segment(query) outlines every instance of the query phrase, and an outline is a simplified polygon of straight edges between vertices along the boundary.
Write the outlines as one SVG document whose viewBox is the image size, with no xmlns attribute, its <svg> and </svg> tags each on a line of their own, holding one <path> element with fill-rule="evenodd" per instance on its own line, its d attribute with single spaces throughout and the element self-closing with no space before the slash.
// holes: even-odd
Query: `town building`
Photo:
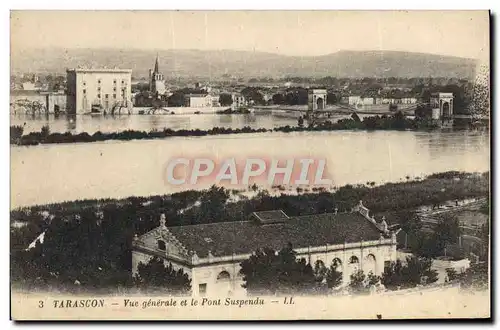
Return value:
<svg viewBox="0 0 500 330">
<path fill-rule="evenodd" d="M 67 95 L 62 92 L 45 92 L 33 90 L 11 90 L 10 95 L 10 112 L 14 114 L 57 114 L 66 112 Z"/>
<path fill-rule="evenodd" d="M 318 263 L 329 267 L 334 263 L 343 274 L 343 285 L 349 284 L 351 274 L 361 269 L 367 274 L 381 275 L 386 267 L 396 259 L 396 232 L 391 231 L 384 219 L 378 223 L 361 202 L 348 213 L 332 213 L 290 217 L 280 210 L 254 212 L 249 220 L 184 226 L 167 227 L 165 215 L 160 216 L 160 226 L 140 236 L 134 238 L 132 246 L 132 272 L 136 275 L 139 263 L 146 263 L 153 257 L 162 257 L 166 263 L 171 263 L 175 269 L 182 269 L 191 277 L 192 292 L 193 296 L 214 295 L 245 295 L 245 290 L 242 286 L 243 280 L 240 270 L 240 263 L 249 258 L 254 251 L 261 248 L 271 248 L 277 251 L 291 243 L 299 258 L 305 258 L 313 267 Z"/>
<path fill-rule="evenodd" d="M 351 105 L 356 105 L 360 102 L 361 98 L 361 96 L 357 95 L 359 96 L 349 96 L 348 99 L 348 104 Z"/>
<path fill-rule="evenodd" d="M 211 95 L 212 107 L 218 107 L 222 106 L 220 104 L 220 95 L 218 94 L 216 94 L 212 92 Z"/>
<path fill-rule="evenodd" d="M 67 111 L 71 114 L 80 114 L 89 113 L 92 111 L 104 111 L 111 112 L 116 108 L 124 107 L 128 108 L 132 106 L 131 97 L 131 76 L 132 70 L 128 69 L 72 69 L 67 71 Z"/>
<path fill-rule="evenodd" d="M 184 97 L 185 103 L 184 101 L 184 105 L 187 107 L 195 108 L 206 107 L 212 107 L 213 102 L 212 101 L 212 96 L 208 94 L 186 94 Z"/>
<path fill-rule="evenodd" d="M 149 77 L 150 91 L 153 95 L 158 96 L 165 94 L 166 90 L 166 88 L 163 75 L 159 70 L 159 59 L 158 54 L 155 61 L 155 65 L 153 70 L 149 69 Z"/>
<path fill-rule="evenodd" d="M 235 92 L 231 94 L 232 98 L 232 108 L 236 109 L 238 108 L 245 107 L 247 104 L 245 97 L 241 93 Z"/>
</svg>

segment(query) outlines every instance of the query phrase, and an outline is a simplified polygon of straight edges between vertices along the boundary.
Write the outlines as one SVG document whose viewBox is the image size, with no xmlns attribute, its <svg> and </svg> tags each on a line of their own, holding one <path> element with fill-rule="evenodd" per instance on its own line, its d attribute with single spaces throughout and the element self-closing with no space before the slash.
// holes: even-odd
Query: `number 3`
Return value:
<svg viewBox="0 0 500 330">
<path fill-rule="evenodd" d="M 43 308 L 44 307 L 44 303 L 41 299 L 39 302 L 38 308 Z"/>
</svg>

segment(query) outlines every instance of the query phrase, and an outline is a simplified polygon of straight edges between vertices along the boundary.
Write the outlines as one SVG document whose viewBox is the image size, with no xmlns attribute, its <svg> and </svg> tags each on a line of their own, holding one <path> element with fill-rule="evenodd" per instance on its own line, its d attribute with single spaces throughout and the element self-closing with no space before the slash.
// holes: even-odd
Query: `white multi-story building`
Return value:
<svg viewBox="0 0 500 330">
<path fill-rule="evenodd" d="M 131 76 L 132 70 L 128 69 L 73 69 L 67 71 L 67 103 L 66 110 L 71 114 L 82 114 L 91 112 L 93 108 L 97 108 L 103 111 L 110 111 L 115 107 L 125 107 L 127 108 L 132 106 L 131 97 Z"/>
<path fill-rule="evenodd" d="M 188 107 L 194 108 L 207 107 L 212 107 L 213 102 L 212 100 L 212 96 L 208 94 L 188 94 L 186 95 L 185 96 L 185 106 Z"/>
<path fill-rule="evenodd" d="M 388 263 L 396 260 L 396 233 L 389 231 L 385 220 L 378 222 L 369 214 L 369 210 L 360 202 L 351 212 L 322 214 L 294 217 L 289 217 L 281 210 L 257 212 L 253 213 L 250 220 L 185 226 L 167 227 L 164 214 L 160 219 L 160 226 L 134 239 L 132 251 L 132 273 L 136 274 L 139 263 L 146 263 L 153 257 L 162 257 L 166 263 L 171 263 L 176 270 L 182 268 L 191 278 L 192 294 L 196 296 L 205 295 L 244 295 L 243 281 L 239 263 L 249 258 L 252 253 L 258 249 L 267 247 L 278 250 L 291 243 L 299 258 L 305 258 L 313 267 L 318 262 L 328 267 L 335 263 L 343 275 L 343 285 L 348 284 L 351 274 L 361 269 L 367 274 L 381 275 Z"/>
</svg>

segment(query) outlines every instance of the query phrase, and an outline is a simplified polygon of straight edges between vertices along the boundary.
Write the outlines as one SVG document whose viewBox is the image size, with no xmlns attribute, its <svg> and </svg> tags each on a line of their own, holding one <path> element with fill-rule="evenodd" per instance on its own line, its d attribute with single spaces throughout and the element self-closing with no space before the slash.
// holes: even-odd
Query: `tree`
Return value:
<svg viewBox="0 0 500 330">
<path fill-rule="evenodd" d="M 185 93 L 181 91 L 175 91 L 168 99 L 167 104 L 168 102 L 168 106 L 173 107 L 181 107 L 185 105 Z"/>
<path fill-rule="evenodd" d="M 219 98 L 219 102 L 221 106 L 228 106 L 232 105 L 233 101 L 231 94 L 223 93 L 221 93 Z"/>
<path fill-rule="evenodd" d="M 338 103 L 338 99 L 336 94 L 332 93 L 328 93 L 327 96 L 327 104 L 334 104 Z"/>
<path fill-rule="evenodd" d="M 18 125 L 16 126 L 10 126 L 10 139 L 11 143 L 19 143 L 19 141 L 21 138 L 23 134 L 24 129 L 23 126 Z"/>
<path fill-rule="evenodd" d="M 404 115 L 401 111 L 399 111 L 394 114 L 392 118 L 392 123 L 391 128 L 395 129 L 402 130 L 406 128 L 406 119 Z"/>
<path fill-rule="evenodd" d="M 241 272 L 243 275 L 244 286 L 249 294 L 286 294 L 309 293 L 314 292 L 318 287 L 315 275 L 311 265 L 306 263 L 305 259 L 296 260 L 296 253 L 290 244 L 277 252 L 269 248 L 260 249 L 250 256 L 250 258 L 241 262 Z"/>
<path fill-rule="evenodd" d="M 446 268 L 447 277 L 448 281 L 453 281 L 459 278 L 458 274 L 454 268 Z"/>
<path fill-rule="evenodd" d="M 364 293 L 368 290 L 367 289 L 365 282 L 366 277 L 363 271 L 359 270 L 350 275 L 350 277 L 349 290 L 354 294 Z"/>
<path fill-rule="evenodd" d="M 272 95 L 272 103 L 275 105 L 281 105 L 285 103 L 285 98 L 283 94 L 279 93 Z"/>
<path fill-rule="evenodd" d="M 440 241 L 444 243 L 457 243 L 458 239 L 461 234 L 461 231 L 459 222 L 458 217 L 448 214 L 442 216 L 439 220 L 437 225 L 435 229 L 435 232 Z"/>
<path fill-rule="evenodd" d="M 337 262 L 335 260 L 326 272 L 326 281 L 328 288 L 335 288 L 341 285 L 342 283 L 342 276 L 343 278 L 342 272 L 341 272 L 337 270 L 338 266 Z"/>
<path fill-rule="evenodd" d="M 314 275 L 316 279 L 317 282 L 323 282 L 328 271 L 324 264 L 321 260 L 317 260 L 315 263 L 314 270 Z"/>
<path fill-rule="evenodd" d="M 455 280 L 458 280 L 462 288 L 473 288 L 476 290 L 481 290 L 489 288 L 489 266 L 488 261 L 474 264 L 464 272 L 456 275 Z"/>
<path fill-rule="evenodd" d="M 446 215 L 442 215 L 438 221 L 438 223 L 434 229 L 434 237 L 436 248 L 439 253 L 443 253 L 445 249 L 448 245 L 455 244 L 457 243 L 460 236 L 461 232 L 459 221 L 457 217 L 449 214 L 444 214 Z"/>
<path fill-rule="evenodd" d="M 152 257 L 147 264 L 139 263 L 138 268 L 138 272 L 135 278 L 135 282 L 137 286 L 147 291 L 162 292 L 166 292 L 174 295 L 183 294 L 189 294 L 191 289 L 191 281 L 186 273 L 181 269 L 175 270 L 170 262 L 166 267 L 162 258 L 156 257 Z"/>
<path fill-rule="evenodd" d="M 410 212 L 404 212 L 399 214 L 400 224 L 401 228 L 404 232 L 408 234 L 412 234 L 416 233 L 420 231 L 422 227 L 422 223 L 421 220 L 417 214 L 413 211 L 408 211 Z"/>
<path fill-rule="evenodd" d="M 241 92 L 242 94 L 247 100 L 252 101 L 257 105 L 261 105 L 265 104 L 265 102 L 261 93 L 258 88 L 252 87 L 245 87 Z"/>
<path fill-rule="evenodd" d="M 406 258 L 406 264 L 403 264 L 399 259 L 395 262 L 391 262 L 391 264 L 384 272 L 381 279 L 383 284 L 389 289 L 393 290 L 402 287 L 414 287 L 418 285 L 429 284 L 436 282 L 438 279 L 438 275 L 436 271 L 431 269 L 432 265 L 432 259 L 428 258 L 410 256 Z"/>
<path fill-rule="evenodd" d="M 43 139 L 46 139 L 50 134 L 50 129 L 48 125 L 44 125 L 43 127 L 42 125 L 41 131 L 41 135 Z"/>
<path fill-rule="evenodd" d="M 298 119 L 298 125 L 299 127 L 303 127 L 304 125 L 304 119 L 301 115 Z"/>
<path fill-rule="evenodd" d="M 360 123 L 361 121 L 360 117 L 359 116 L 355 111 L 351 116 L 352 120 L 353 120 L 357 123 Z"/>
</svg>

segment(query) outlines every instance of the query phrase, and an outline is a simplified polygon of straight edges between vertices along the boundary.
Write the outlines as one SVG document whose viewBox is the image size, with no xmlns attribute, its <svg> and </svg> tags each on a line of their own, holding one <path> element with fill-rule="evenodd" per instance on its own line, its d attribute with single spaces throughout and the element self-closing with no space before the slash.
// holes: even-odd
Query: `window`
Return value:
<svg viewBox="0 0 500 330">
<path fill-rule="evenodd" d="M 83 89 L 83 94 L 86 94 L 86 89 Z"/>
<path fill-rule="evenodd" d="M 109 98 L 109 94 L 105 94 L 105 98 L 108 99 Z"/>
<path fill-rule="evenodd" d="M 350 264 L 355 264 L 359 263 L 359 259 L 355 256 L 352 256 L 349 261 Z"/>
<path fill-rule="evenodd" d="M 113 87 L 113 91 L 116 92 L 116 87 Z"/>
<path fill-rule="evenodd" d="M 335 258 L 332 262 L 332 264 L 335 268 L 338 271 L 342 271 L 342 262 L 339 258 Z"/>
<path fill-rule="evenodd" d="M 206 294 L 207 290 L 207 284 L 205 283 L 201 283 L 203 284 L 199 284 L 199 294 L 202 295 Z"/>
<path fill-rule="evenodd" d="M 230 280 L 230 274 L 226 271 L 222 271 L 222 272 L 218 274 L 217 278 L 217 282 L 218 281 Z"/>
<path fill-rule="evenodd" d="M 97 89 L 99 93 L 101 91 L 101 87 L 99 87 Z"/>
<path fill-rule="evenodd" d="M 98 80 L 98 84 L 101 84 L 101 80 L 99 78 Z"/>
<path fill-rule="evenodd" d="M 121 84 L 124 84 L 126 82 L 123 80 L 122 79 Z"/>
<path fill-rule="evenodd" d="M 101 98 L 101 94 L 99 94 L 97 95 L 99 99 Z"/>
<path fill-rule="evenodd" d="M 115 86 L 117 82 L 116 78 L 114 81 L 113 79 L 113 84 L 115 84 Z"/>
<path fill-rule="evenodd" d="M 390 269 L 391 265 L 391 261 L 384 261 L 384 272 L 386 272 Z"/>
<path fill-rule="evenodd" d="M 86 86 L 86 82 L 83 82 L 83 86 Z"/>
<path fill-rule="evenodd" d="M 113 94 L 113 98 L 116 99 L 116 94 Z"/>
<path fill-rule="evenodd" d="M 161 240 L 158 240 L 158 249 L 165 251 L 166 249 L 166 245 L 165 241 Z"/>
</svg>

